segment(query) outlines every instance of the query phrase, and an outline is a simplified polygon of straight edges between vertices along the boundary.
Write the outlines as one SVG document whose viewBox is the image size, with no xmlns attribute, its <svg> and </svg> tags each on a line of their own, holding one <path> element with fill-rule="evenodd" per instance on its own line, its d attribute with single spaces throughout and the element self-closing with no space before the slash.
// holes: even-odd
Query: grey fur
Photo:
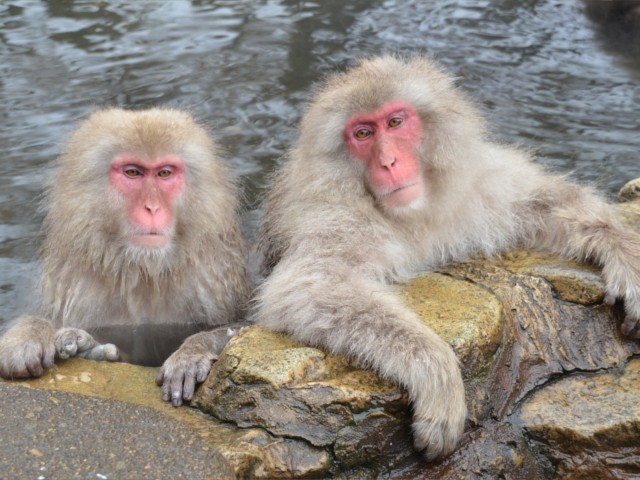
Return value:
<svg viewBox="0 0 640 480">
<path fill-rule="evenodd" d="M 42 251 L 42 296 L 37 315 L 20 319 L 0 340 L 0 374 L 5 378 L 41 376 L 43 368 L 52 368 L 55 351 L 60 358 L 81 354 L 93 358 L 116 359 L 117 355 L 109 345 L 94 351 L 98 344 L 85 330 L 113 325 L 130 327 L 145 323 L 160 325 L 197 325 L 201 330 L 236 321 L 243 313 L 250 291 L 245 269 L 246 246 L 238 225 L 238 190 L 218 154 L 219 149 L 206 130 L 187 113 L 170 109 L 153 109 L 135 112 L 114 108 L 95 112 L 73 133 L 63 153 L 55 162 L 56 169 L 43 208 L 48 212 L 44 224 L 45 239 Z M 161 249 L 151 250 L 135 246 L 128 241 L 125 201 L 115 190 L 109 188 L 110 160 L 125 150 L 142 158 L 156 158 L 170 154 L 180 156 L 185 166 L 185 187 L 172 204 L 173 224 L 167 245 Z M 186 358 L 177 352 L 165 361 L 162 372 L 165 383 L 175 385 L 190 372 L 195 346 Z M 200 354 L 208 359 L 218 354 L 206 351 L 211 345 L 187 338 L 185 345 L 200 345 Z M 193 359 L 200 374 L 212 364 Z"/>
<path fill-rule="evenodd" d="M 640 237 L 622 228 L 613 210 L 592 189 L 575 185 L 535 164 L 528 152 L 495 142 L 488 136 L 483 118 L 450 77 L 427 58 L 400 58 L 389 55 L 362 61 L 359 67 L 330 79 L 316 95 L 302 121 L 300 137 L 274 181 L 266 203 L 264 223 L 255 253 L 265 278 L 256 295 L 255 319 L 264 326 L 289 333 L 296 339 L 352 356 L 362 365 L 377 370 L 381 376 L 405 386 L 413 403 L 415 445 L 429 459 L 452 452 L 463 432 L 466 413 L 464 389 L 456 357 L 449 346 L 420 322 L 392 291 L 391 283 L 404 281 L 419 272 L 478 253 L 493 255 L 513 247 L 536 248 L 601 263 L 610 298 L 624 298 L 628 317 L 624 330 L 636 336 L 640 311 Z M 375 110 L 393 101 L 403 101 L 416 108 L 425 133 L 418 152 L 424 186 L 422 198 L 406 208 L 388 209 L 377 199 L 361 162 L 350 156 L 342 132 L 350 116 Z"/>
</svg>

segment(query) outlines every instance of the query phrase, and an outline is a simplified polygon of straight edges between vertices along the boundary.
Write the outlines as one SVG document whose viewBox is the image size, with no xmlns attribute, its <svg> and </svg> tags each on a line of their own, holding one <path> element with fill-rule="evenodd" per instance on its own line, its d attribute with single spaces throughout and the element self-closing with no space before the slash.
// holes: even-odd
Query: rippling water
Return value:
<svg viewBox="0 0 640 480">
<path fill-rule="evenodd" d="M 585 12 L 584 3 L 559 1 L 488 2 L 484 1 L 434 2 L 406 1 L 236 1 L 42 2 L 22 0 L 0 2 L 0 221 L 0 323 L 15 315 L 28 304 L 41 218 L 35 211 L 48 161 L 55 157 L 73 124 L 97 106 L 118 105 L 135 108 L 157 105 L 184 106 L 215 127 L 233 165 L 242 176 L 248 202 L 243 225 L 248 238 L 254 234 L 257 220 L 257 195 L 293 139 L 302 108 L 313 85 L 323 75 L 355 63 L 355 58 L 387 51 L 431 53 L 450 69 L 483 105 L 504 140 L 540 149 L 541 161 L 573 173 L 579 181 L 599 183 L 606 192 L 615 193 L 627 180 L 640 176 L 640 47 L 635 19 L 605 23 L 602 11 Z"/>
</svg>

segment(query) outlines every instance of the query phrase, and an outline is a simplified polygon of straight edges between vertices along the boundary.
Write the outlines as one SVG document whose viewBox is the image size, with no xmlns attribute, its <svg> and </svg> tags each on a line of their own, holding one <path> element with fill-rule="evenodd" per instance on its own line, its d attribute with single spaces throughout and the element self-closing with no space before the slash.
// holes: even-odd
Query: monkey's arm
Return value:
<svg viewBox="0 0 640 480">
<path fill-rule="evenodd" d="M 218 359 L 227 342 L 242 328 L 250 324 L 247 322 L 236 322 L 218 327 L 210 331 L 197 333 L 187 338 L 178 350 L 171 355 L 164 363 L 160 372 L 156 378 L 156 384 L 162 387 L 164 401 L 171 401 L 174 407 L 182 406 L 182 400 L 191 400 L 195 392 L 196 382 L 201 383 L 205 380 L 214 361 Z"/>
<path fill-rule="evenodd" d="M 542 226 L 533 236 L 534 246 L 578 259 L 591 259 L 602 266 L 602 272 L 606 287 L 605 303 L 612 306 L 619 297 L 625 301 L 626 318 L 622 326 L 623 332 L 633 338 L 640 338 L 640 236 L 622 226 L 618 220 L 614 208 L 607 204 L 586 188 L 567 183 L 557 178 L 552 178 L 537 196 L 541 201 L 539 209 L 548 210 L 548 214 L 540 217 Z"/>
<path fill-rule="evenodd" d="M 35 316 L 27 316 L 19 319 L 14 326 L 9 329 L 0 340 L 0 375 L 7 379 L 17 378 L 40 377 L 43 373 L 43 369 L 53 368 L 55 355 L 54 332 L 53 325 L 48 320 Z"/>
<path fill-rule="evenodd" d="M 452 451 L 463 433 L 466 410 L 464 388 L 457 359 L 452 349 L 439 337 L 420 322 L 417 316 L 403 305 L 402 301 L 359 262 L 355 263 L 353 255 L 341 251 L 340 238 L 335 244 L 319 246 L 315 239 L 298 245 L 295 251 L 282 259 L 259 289 L 257 297 L 257 322 L 263 326 L 288 333 L 298 340 L 327 348 L 333 352 L 354 357 L 360 365 L 375 369 L 384 378 L 398 383 L 407 389 L 414 408 L 414 430 L 415 444 L 418 449 L 426 448 L 425 455 L 428 460 Z M 370 263 L 379 259 L 371 252 L 364 252 Z M 355 242 L 357 250 L 366 250 L 366 243 Z"/>
</svg>

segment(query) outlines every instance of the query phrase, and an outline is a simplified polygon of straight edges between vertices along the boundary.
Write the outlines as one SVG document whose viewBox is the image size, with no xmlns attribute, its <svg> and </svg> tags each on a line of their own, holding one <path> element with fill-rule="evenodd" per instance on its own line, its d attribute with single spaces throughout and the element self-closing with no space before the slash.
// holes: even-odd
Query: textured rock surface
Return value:
<svg viewBox="0 0 640 480">
<path fill-rule="evenodd" d="M 618 197 L 619 202 L 623 203 L 625 202 L 640 201 L 640 177 L 627 183 L 619 192 Z"/>
<path fill-rule="evenodd" d="M 533 438 L 546 446 L 547 453 L 558 466 L 558 472 L 561 476 L 575 478 L 627 478 L 631 475 L 640 476 L 640 402 L 640 359 L 633 359 L 620 371 L 613 370 L 609 373 L 579 374 L 558 381 L 535 393 L 522 407 L 517 417 L 520 423 Z"/>
<path fill-rule="evenodd" d="M 494 354 L 502 340 L 503 330 L 503 318 L 502 303 L 493 293 L 470 282 L 463 281 L 444 275 L 431 273 L 417 277 L 403 285 L 399 289 L 400 296 L 405 299 L 407 305 L 419 315 L 424 323 L 453 347 L 463 366 L 463 376 L 468 376 L 484 365 L 489 358 Z"/>
<path fill-rule="evenodd" d="M 196 406 L 218 419 L 245 428 L 258 427 L 266 430 L 265 438 L 285 438 L 291 455 L 307 458 L 310 463 L 305 475 L 316 475 L 348 469 L 354 466 L 365 466 L 377 471 L 382 461 L 387 469 L 412 454 L 406 394 L 398 387 L 382 381 L 374 372 L 354 368 L 347 358 L 329 354 L 293 341 L 290 337 L 258 327 L 243 330 L 232 339 L 194 400 Z M 288 477 L 297 472 L 282 471 L 281 476 Z M 278 471 L 271 471 L 272 475 L 280 476 Z"/>
</svg>

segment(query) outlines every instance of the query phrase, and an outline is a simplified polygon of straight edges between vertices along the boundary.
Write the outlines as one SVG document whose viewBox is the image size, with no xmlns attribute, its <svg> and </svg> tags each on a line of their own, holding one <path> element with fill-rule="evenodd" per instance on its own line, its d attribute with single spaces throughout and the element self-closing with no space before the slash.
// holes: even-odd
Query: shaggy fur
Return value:
<svg viewBox="0 0 640 480">
<path fill-rule="evenodd" d="M 51 330 L 67 327 L 86 329 L 108 325 L 167 324 L 198 324 L 202 329 L 232 322 L 239 317 L 250 292 L 245 273 L 245 243 L 238 226 L 238 192 L 218 154 L 218 148 L 203 127 L 197 124 L 189 114 L 171 109 L 153 109 L 135 112 L 114 108 L 93 113 L 73 134 L 63 153 L 55 162 L 55 170 L 43 207 L 48 212 L 44 224 L 45 239 L 41 254 L 42 272 L 42 298 L 37 316 L 21 319 L 0 341 L 0 373 L 4 378 L 41 375 L 42 367 L 33 358 L 45 359 L 45 368 L 52 366 Z M 163 249 L 153 250 L 138 247 L 128 242 L 125 200 L 119 192 L 109 186 L 110 160 L 125 150 L 141 158 L 155 158 L 173 153 L 183 159 L 185 170 L 185 187 L 172 204 L 174 221 L 167 245 Z M 33 345 L 42 345 L 37 353 Z"/>
<path fill-rule="evenodd" d="M 276 178 L 267 199 L 265 219 L 256 250 L 266 279 L 257 290 L 255 317 L 263 326 L 291 333 L 295 338 L 355 357 L 359 363 L 406 387 L 414 406 L 415 448 L 424 449 L 427 460 L 452 451 L 462 434 L 466 412 L 464 388 L 456 358 L 450 347 L 420 322 L 416 315 L 402 304 L 389 284 L 402 281 L 422 271 L 478 253 L 490 255 L 518 246 L 537 248 L 581 259 L 588 258 L 602 264 L 609 297 L 624 297 L 628 315 L 624 329 L 634 335 L 640 313 L 640 237 L 621 228 L 612 209 L 593 192 L 545 171 L 527 152 L 493 142 L 477 109 L 454 85 L 453 79 L 428 59 L 387 56 L 363 61 L 358 68 L 329 79 L 313 100 L 302 121 L 299 139 Z M 418 152 L 425 189 L 422 201 L 401 210 L 389 210 L 376 199 L 362 162 L 350 155 L 342 132 L 351 115 L 372 111 L 394 101 L 403 101 L 416 108 L 425 134 Z"/>
</svg>

